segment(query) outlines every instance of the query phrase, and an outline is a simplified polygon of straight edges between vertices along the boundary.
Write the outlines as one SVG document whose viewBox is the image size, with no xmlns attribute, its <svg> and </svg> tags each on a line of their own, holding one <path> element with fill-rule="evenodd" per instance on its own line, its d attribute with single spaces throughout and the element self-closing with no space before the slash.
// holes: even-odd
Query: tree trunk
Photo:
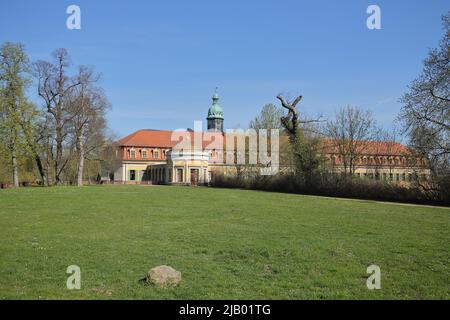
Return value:
<svg viewBox="0 0 450 320">
<path fill-rule="evenodd" d="M 57 118 L 56 123 L 56 157 L 54 166 L 55 174 L 55 185 L 60 185 L 61 183 L 60 176 L 62 169 L 61 170 L 62 160 L 62 147 L 63 149 L 62 142 L 62 130 L 61 125 L 59 120 Z"/>
<path fill-rule="evenodd" d="M 14 146 L 12 149 L 12 160 L 13 178 L 13 183 L 15 188 L 18 188 L 19 186 L 18 166 L 17 161 L 16 149 Z"/>
<path fill-rule="evenodd" d="M 36 152 L 35 154 L 35 161 L 38 168 L 39 173 L 42 181 L 42 185 L 45 186 L 47 186 L 47 181 L 45 172 L 43 167 L 42 162 L 38 154 Z"/>
<path fill-rule="evenodd" d="M 47 173 L 47 182 L 49 186 L 54 182 L 52 180 L 53 178 L 50 173 L 51 171 L 51 161 L 52 159 L 50 155 L 50 148 L 48 148 L 49 150 L 47 151 L 46 168 L 45 172 Z"/>
<path fill-rule="evenodd" d="M 77 149 L 79 157 L 78 161 L 77 174 L 77 186 L 83 186 L 83 180 L 84 160 L 84 147 L 82 139 L 82 134 L 77 140 Z"/>
</svg>

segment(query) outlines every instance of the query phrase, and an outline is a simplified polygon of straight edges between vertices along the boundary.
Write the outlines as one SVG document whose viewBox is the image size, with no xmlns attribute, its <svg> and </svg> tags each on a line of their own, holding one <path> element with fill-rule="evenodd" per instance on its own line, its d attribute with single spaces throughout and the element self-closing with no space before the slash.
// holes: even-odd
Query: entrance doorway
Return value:
<svg viewBox="0 0 450 320">
<path fill-rule="evenodd" d="M 199 177 L 199 169 L 192 169 L 190 170 L 191 174 L 191 177 L 190 182 L 191 180 L 191 185 L 197 186 L 198 185 Z"/>
<path fill-rule="evenodd" d="M 177 182 L 183 182 L 183 169 L 177 169 Z"/>
</svg>

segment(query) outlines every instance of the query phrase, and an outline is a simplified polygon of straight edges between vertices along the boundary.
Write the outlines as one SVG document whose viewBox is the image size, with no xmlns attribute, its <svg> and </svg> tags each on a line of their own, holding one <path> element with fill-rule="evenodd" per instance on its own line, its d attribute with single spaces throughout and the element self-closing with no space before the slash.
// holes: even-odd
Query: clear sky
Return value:
<svg viewBox="0 0 450 320">
<path fill-rule="evenodd" d="M 408 85 L 422 70 L 421 64 L 429 49 L 437 46 L 442 33 L 440 16 L 450 9 L 450 0 L 403 0 L 293 1 L 235 0 L 146 1 L 56 0 L 50 1 L 0 0 L 0 41 L 23 42 L 32 60 L 49 59 L 51 51 L 60 47 L 68 49 L 74 63 L 92 65 L 103 74 L 102 84 L 112 105 L 109 120 L 110 128 L 121 136 L 142 128 L 171 129 L 193 127 L 193 120 L 204 120 L 216 86 L 218 86 L 225 117 L 225 128 L 245 127 L 265 103 L 278 103 L 275 97 L 278 93 L 305 96 L 299 109 L 311 116 L 319 113 L 331 118 L 338 107 L 349 104 L 371 109 L 380 125 L 389 128 L 401 107 L 398 101 Z M 381 30 L 368 30 L 366 26 L 367 8 L 371 3 L 381 7 Z M 71 3 L 81 7 L 81 30 L 66 29 L 67 8 Z"/>
</svg>

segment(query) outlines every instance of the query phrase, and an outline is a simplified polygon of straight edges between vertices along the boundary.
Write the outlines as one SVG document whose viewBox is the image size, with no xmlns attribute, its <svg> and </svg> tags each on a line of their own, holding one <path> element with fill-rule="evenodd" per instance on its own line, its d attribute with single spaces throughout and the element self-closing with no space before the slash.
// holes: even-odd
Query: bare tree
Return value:
<svg viewBox="0 0 450 320">
<path fill-rule="evenodd" d="M 295 145 L 297 143 L 299 131 L 299 125 L 300 123 L 297 110 L 296 108 L 297 104 L 301 101 L 303 97 L 299 96 L 291 102 L 287 100 L 280 94 L 276 97 L 281 101 L 282 107 L 288 110 L 288 114 L 280 119 L 283 126 L 288 133 L 291 144 Z"/>
<path fill-rule="evenodd" d="M 121 167 L 122 161 L 120 155 L 120 151 L 118 147 L 114 144 L 115 138 L 110 136 L 105 143 L 104 147 L 100 150 L 99 155 L 105 175 L 111 178 L 116 170 Z"/>
<path fill-rule="evenodd" d="M 302 177 L 307 181 L 310 181 L 318 167 L 320 162 L 317 156 L 317 141 L 310 136 L 309 139 L 305 139 L 305 128 L 311 124 L 320 122 L 320 117 L 316 119 L 308 119 L 300 120 L 297 108 L 298 103 L 302 100 L 302 96 L 299 96 L 290 102 L 280 94 L 276 98 L 280 100 L 282 107 L 288 110 L 288 114 L 280 119 L 284 129 L 288 135 L 289 139 L 290 150 L 293 157 L 293 162 L 295 166 L 296 174 L 301 173 Z"/>
<path fill-rule="evenodd" d="M 283 116 L 283 109 L 276 106 L 272 104 L 266 104 L 262 109 L 258 115 L 250 122 L 249 127 L 256 130 L 263 129 L 268 129 L 266 130 L 275 129 L 282 129 L 283 127 L 281 120 Z"/>
<path fill-rule="evenodd" d="M 426 157 L 433 172 L 437 175 L 450 173 L 450 62 L 450 12 L 443 16 L 443 23 L 444 35 L 440 43 L 439 48 L 431 50 L 428 56 L 424 62 L 424 67 L 421 75 L 410 84 L 409 90 L 401 99 L 403 106 L 399 118 L 403 123 L 405 132 L 409 135 L 411 146 L 422 155 Z"/>
<path fill-rule="evenodd" d="M 67 102 L 67 108 L 69 116 L 71 120 L 71 129 L 77 156 L 77 172 L 76 176 L 78 186 L 83 186 L 83 175 L 85 160 L 90 153 L 103 146 L 105 139 L 104 130 L 106 126 L 105 112 L 109 104 L 101 88 L 97 86 L 100 76 L 90 68 L 81 65 L 75 82 L 80 84 L 75 87 L 69 92 Z"/>
<path fill-rule="evenodd" d="M 61 48 L 54 51 L 52 55 L 55 63 L 44 61 L 39 61 L 35 63 L 35 72 L 38 83 L 38 94 L 44 101 L 47 112 L 51 117 L 54 134 L 55 150 L 52 149 L 50 153 L 53 164 L 55 184 L 61 184 L 61 174 L 67 164 L 69 158 L 63 156 L 64 143 L 68 134 L 67 127 L 71 120 L 70 115 L 67 111 L 65 100 L 69 92 L 80 84 L 79 79 L 71 79 L 66 72 L 71 63 L 69 54 L 66 49 Z"/>
<path fill-rule="evenodd" d="M 377 132 L 374 119 L 369 111 L 364 111 L 358 107 L 347 106 L 347 107 L 339 109 L 334 120 L 329 121 L 325 127 L 325 134 L 331 139 L 332 145 L 340 156 L 342 165 L 343 165 L 345 174 L 354 174 L 360 155 L 363 154 L 368 145 L 367 141 L 373 140 Z"/>
</svg>

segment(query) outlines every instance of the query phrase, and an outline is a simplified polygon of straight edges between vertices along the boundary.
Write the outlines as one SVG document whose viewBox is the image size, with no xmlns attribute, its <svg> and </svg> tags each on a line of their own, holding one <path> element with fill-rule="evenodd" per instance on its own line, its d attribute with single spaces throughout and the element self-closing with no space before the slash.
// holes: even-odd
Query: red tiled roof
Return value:
<svg viewBox="0 0 450 320">
<path fill-rule="evenodd" d="M 151 147 L 164 147 L 168 148 L 172 147 L 177 143 L 171 141 L 172 131 L 160 130 L 144 130 L 139 130 L 117 141 L 115 145 L 122 146 L 128 146 Z"/>
<path fill-rule="evenodd" d="M 162 130 L 142 129 L 144 130 L 139 130 L 115 142 L 117 146 L 132 147 L 151 147 L 172 148 L 181 141 L 180 135 L 175 131 Z M 223 134 L 219 132 L 208 132 L 208 135 L 215 137 L 208 141 L 203 141 L 203 147 L 208 146 L 213 140 L 223 138 Z M 194 132 L 190 131 L 181 131 L 180 134 L 183 135 L 189 133 L 191 141 L 193 141 Z M 225 144 L 225 141 L 222 143 Z"/>
<path fill-rule="evenodd" d="M 397 142 L 393 141 L 357 141 L 356 146 L 359 150 L 358 152 L 363 154 L 370 155 L 406 155 L 412 152 L 405 146 Z M 334 141 L 327 139 L 326 140 L 322 140 L 322 144 L 324 153 L 339 153 L 338 147 Z"/>
</svg>

